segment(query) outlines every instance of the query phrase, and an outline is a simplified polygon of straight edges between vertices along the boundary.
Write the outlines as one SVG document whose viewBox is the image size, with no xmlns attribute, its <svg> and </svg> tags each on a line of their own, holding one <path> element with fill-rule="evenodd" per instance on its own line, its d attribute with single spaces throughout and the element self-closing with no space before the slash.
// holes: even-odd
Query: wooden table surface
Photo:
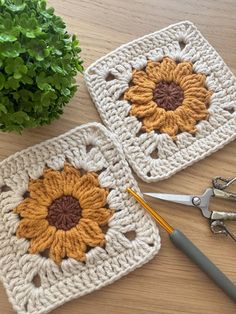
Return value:
<svg viewBox="0 0 236 314">
<path fill-rule="evenodd" d="M 67 23 L 69 32 L 78 33 L 83 51 L 82 55 L 85 67 L 100 57 L 124 43 L 182 20 L 189 20 L 195 23 L 199 29 L 220 54 L 236 75 L 236 4 L 235 0 L 197 0 L 133 0 L 50 0 L 49 3 L 54 6 L 57 14 L 63 17 Z M 235 306 L 231 300 L 179 251 L 170 242 L 166 233 L 161 230 L 162 242 L 162 248 L 159 254 L 149 263 L 113 284 L 91 294 L 68 303 L 52 312 L 59 314 L 75 314 L 79 313 L 88 314 L 144 314 L 148 313 L 169 314 L 181 313 L 192 314 L 232 314 L 236 312 Z M 203 218 L 198 210 L 192 208 L 159 202 L 159 211 L 172 225 L 176 226 L 189 236 L 210 259 L 236 283 L 236 244 L 227 237 L 214 235 L 210 232 L 208 222 Z M 83 77 L 79 75 L 78 80 L 80 86 L 77 94 L 66 108 L 62 118 L 48 126 L 24 132 L 22 136 L 13 134 L 0 134 L 0 159 L 2 160 L 13 153 L 40 142 L 63 133 L 78 125 L 93 121 L 100 121 L 98 114 L 90 98 L 83 81 Z M 236 148 L 236 142 L 232 142 L 218 152 L 164 181 L 149 185 L 138 180 L 141 190 L 158 190 L 162 192 L 193 193 L 201 193 L 211 182 L 212 177 L 218 175 L 229 177 L 236 174 L 235 164 Z M 14 313 L 2 286 L 0 286 L 0 314 L 10 314 Z M 220 210 L 227 204 L 214 202 L 215 209 Z M 236 224 L 231 223 L 232 228 L 236 231 Z"/>
</svg>

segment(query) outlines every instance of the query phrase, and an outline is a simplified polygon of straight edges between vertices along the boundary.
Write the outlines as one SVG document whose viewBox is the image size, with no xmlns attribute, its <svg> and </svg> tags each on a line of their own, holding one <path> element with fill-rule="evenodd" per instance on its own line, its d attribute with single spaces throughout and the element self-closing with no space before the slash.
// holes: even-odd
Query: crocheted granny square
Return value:
<svg viewBox="0 0 236 314">
<path fill-rule="evenodd" d="M 122 144 L 127 158 L 134 171 L 144 180 L 148 182 L 156 181 L 167 178 L 175 173 L 214 152 L 236 137 L 236 81 L 235 77 L 214 49 L 191 22 L 181 22 L 154 33 L 133 41 L 117 49 L 97 61 L 88 68 L 85 75 L 87 86 L 104 123 L 115 133 Z"/>
<path fill-rule="evenodd" d="M 11 156 L 0 164 L 0 184 L 1 188 L 0 199 L 0 275 L 14 309 L 20 314 L 35 314 L 46 313 L 64 303 L 113 282 L 151 259 L 160 249 L 160 239 L 157 227 L 153 221 L 125 190 L 130 186 L 140 192 L 120 148 L 112 134 L 99 124 L 92 123 L 73 130 L 63 135 L 30 148 Z"/>
</svg>

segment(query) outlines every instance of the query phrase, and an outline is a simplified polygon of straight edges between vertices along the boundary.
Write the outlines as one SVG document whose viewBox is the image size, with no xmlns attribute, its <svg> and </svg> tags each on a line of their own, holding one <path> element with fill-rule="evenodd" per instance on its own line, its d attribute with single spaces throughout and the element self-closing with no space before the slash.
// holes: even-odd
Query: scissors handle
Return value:
<svg viewBox="0 0 236 314">
<path fill-rule="evenodd" d="M 214 178 L 213 177 L 212 184 L 213 182 L 213 187 L 220 190 L 223 190 L 232 184 L 236 181 L 236 177 L 231 178 L 227 179 L 229 178 L 225 178 L 218 176 Z"/>
<path fill-rule="evenodd" d="M 236 241 L 236 237 L 233 233 L 225 224 L 222 220 L 213 220 L 210 225 L 211 229 L 214 234 L 224 234 L 229 236 L 235 241 Z"/>
<path fill-rule="evenodd" d="M 236 213 L 232 212 L 226 212 L 212 211 L 211 218 L 213 220 L 236 220 Z"/>
<path fill-rule="evenodd" d="M 222 198 L 234 201 L 236 201 L 236 193 L 230 192 L 226 192 L 226 191 L 214 188 L 213 187 L 213 192 L 215 197 Z"/>
</svg>

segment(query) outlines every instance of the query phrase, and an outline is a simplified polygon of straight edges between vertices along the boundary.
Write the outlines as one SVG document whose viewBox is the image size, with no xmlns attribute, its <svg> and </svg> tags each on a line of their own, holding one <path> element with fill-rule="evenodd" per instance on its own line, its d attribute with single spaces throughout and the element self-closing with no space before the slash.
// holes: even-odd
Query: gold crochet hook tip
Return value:
<svg viewBox="0 0 236 314">
<path fill-rule="evenodd" d="M 173 227 L 169 225 L 165 219 L 160 216 L 157 212 L 146 203 L 142 197 L 141 197 L 135 192 L 131 188 L 127 188 L 127 192 L 133 196 L 136 200 L 139 203 L 144 207 L 157 222 L 170 234 L 173 233 L 174 229 Z"/>
</svg>

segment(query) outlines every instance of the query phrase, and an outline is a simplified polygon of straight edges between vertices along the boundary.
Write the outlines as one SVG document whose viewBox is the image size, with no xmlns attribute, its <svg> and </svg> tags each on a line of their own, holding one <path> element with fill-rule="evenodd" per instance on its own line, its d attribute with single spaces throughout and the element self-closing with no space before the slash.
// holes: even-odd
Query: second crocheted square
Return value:
<svg viewBox="0 0 236 314">
<path fill-rule="evenodd" d="M 218 54 L 191 22 L 181 22 L 122 46 L 94 63 L 87 69 L 85 77 L 89 91 L 105 124 L 115 133 L 122 144 L 127 158 L 134 171 L 144 180 L 148 182 L 161 180 L 167 178 L 176 172 L 214 152 L 236 137 L 236 79 Z"/>
</svg>

